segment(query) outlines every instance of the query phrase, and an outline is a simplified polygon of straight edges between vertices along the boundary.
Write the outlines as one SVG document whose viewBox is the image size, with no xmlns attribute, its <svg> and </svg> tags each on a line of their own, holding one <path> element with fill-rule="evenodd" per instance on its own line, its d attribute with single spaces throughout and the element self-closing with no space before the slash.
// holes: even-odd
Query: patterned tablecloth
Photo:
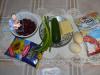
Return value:
<svg viewBox="0 0 100 75">
<path fill-rule="evenodd" d="M 54 67 L 58 67 L 63 70 L 64 74 L 63 72 L 62 75 L 100 75 L 100 64 L 99 66 L 100 60 L 100 54 L 96 56 L 89 58 L 87 57 L 85 49 L 83 48 L 81 53 L 79 55 L 81 59 L 76 59 L 81 62 L 75 63 L 75 61 L 71 58 L 74 57 L 74 54 L 69 51 L 68 46 L 67 44 L 66 46 L 59 48 L 53 48 L 53 49 L 50 54 L 48 51 L 44 53 L 44 58 L 41 62 L 41 64 L 40 68 L 36 71 L 31 67 L 21 62 L 14 60 L 10 59 L 3 54 L 7 49 L 12 41 L 14 37 L 7 29 L 8 29 L 8 20 L 11 16 L 12 13 L 16 13 L 16 12 L 25 10 L 37 13 L 38 14 L 46 14 L 52 11 L 57 10 L 62 10 L 64 9 L 66 13 L 71 7 L 78 7 L 81 12 L 82 13 L 87 12 L 93 10 L 100 12 L 100 7 L 99 9 L 100 1 L 100 0 L 90 0 L 90 2 L 86 0 L 5 0 L 5 5 L 3 11 L 3 15 L 2 13 L 3 18 L 2 22 L 0 24 L 0 75 L 18 75 L 16 74 L 23 75 L 40 75 L 36 72 L 39 72 L 47 67 L 49 68 L 49 67 L 53 66 Z M 41 39 L 36 37 L 39 37 L 39 32 L 37 32 L 35 36 L 28 38 L 28 40 L 30 40 L 36 43 L 40 43 Z M 53 63 L 50 63 L 53 59 L 54 60 Z M 47 60 L 48 62 L 48 63 L 45 63 Z M 38 8 L 38 11 L 35 10 Z M 49 62 L 49 64 L 50 66 L 48 66 L 48 64 Z M 40 9 L 41 7 L 42 9 L 42 10 Z M 48 75 L 50 75 L 49 73 Z M 44 9 L 45 8 L 47 9 Z M 97 65 L 94 65 L 95 64 Z"/>
</svg>

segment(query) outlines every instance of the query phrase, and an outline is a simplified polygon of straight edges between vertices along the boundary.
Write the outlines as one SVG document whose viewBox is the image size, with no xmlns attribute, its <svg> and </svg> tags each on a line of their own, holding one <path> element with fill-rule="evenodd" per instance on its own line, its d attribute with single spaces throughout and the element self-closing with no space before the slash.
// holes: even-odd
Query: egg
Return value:
<svg viewBox="0 0 100 75">
<path fill-rule="evenodd" d="M 77 42 L 75 43 L 81 44 L 83 42 L 83 38 L 81 34 L 79 33 L 81 32 L 74 32 L 73 34 L 73 38 L 74 42 Z"/>
<path fill-rule="evenodd" d="M 73 42 L 69 44 L 69 50 L 73 53 L 77 54 L 81 52 L 81 46 L 78 44 L 74 42 Z"/>
</svg>

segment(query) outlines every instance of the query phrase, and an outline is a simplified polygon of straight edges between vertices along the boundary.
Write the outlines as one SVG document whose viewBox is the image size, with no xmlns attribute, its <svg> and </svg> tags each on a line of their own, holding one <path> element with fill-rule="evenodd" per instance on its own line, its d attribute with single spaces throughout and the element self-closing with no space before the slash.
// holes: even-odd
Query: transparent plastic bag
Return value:
<svg viewBox="0 0 100 75">
<path fill-rule="evenodd" d="M 44 59 L 40 62 L 40 66 L 38 68 L 36 72 L 36 75 L 69 75 L 69 64 L 65 59 L 61 58 L 55 58 L 53 59 Z"/>
</svg>

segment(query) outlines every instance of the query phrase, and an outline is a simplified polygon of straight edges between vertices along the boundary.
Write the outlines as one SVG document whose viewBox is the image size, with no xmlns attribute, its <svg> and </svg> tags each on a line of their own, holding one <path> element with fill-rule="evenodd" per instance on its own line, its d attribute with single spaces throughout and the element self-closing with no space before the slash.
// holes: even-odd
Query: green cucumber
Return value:
<svg viewBox="0 0 100 75">
<path fill-rule="evenodd" d="M 52 35 L 52 42 L 56 44 L 60 42 L 61 38 L 60 29 L 58 20 L 56 18 L 52 18 L 51 23 Z"/>
</svg>

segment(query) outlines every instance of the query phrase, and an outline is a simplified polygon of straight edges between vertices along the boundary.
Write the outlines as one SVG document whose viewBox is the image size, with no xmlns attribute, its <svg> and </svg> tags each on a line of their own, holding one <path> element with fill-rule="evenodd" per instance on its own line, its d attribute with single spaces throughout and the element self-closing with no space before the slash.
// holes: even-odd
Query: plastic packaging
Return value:
<svg viewBox="0 0 100 75">
<path fill-rule="evenodd" d="M 94 55 L 98 53 L 100 53 L 100 41 L 99 43 L 100 39 L 100 20 L 99 16 L 97 12 L 93 12 L 82 16 L 75 20 L 76 22 L 76 24 L 83 36 L 83 41 L 86 43 L 87 47 L 87 52 L 88 56 Z"/>
<path fill-rule="evenodd" d="M 58 58 L 53 58 L 55 59 L 42 59 L 42 62 L 41 60 L 40 65 L 36 72 L 36 75 L 69 75 L 69 64 L 65 59 L 61 58 L 62 59 Z"/>
<path fill-rule="evenodd" d="M 39 55 L 41 54 L 42 56 L 42 54 L 35 51 L 35 49 L 39 48 L 39 45 L 36 44 L 28 40 L 25 40 L 21 38 L 17 38 L 17 36 L 13 41 L 12 43 L 8 49 L 5 53 L 5 55 L 12 57 L 27 63 L 28 64 L 33 65 L 31 66 L 36 67 L 38 63 L 40 58 Z"/>
</svg>

